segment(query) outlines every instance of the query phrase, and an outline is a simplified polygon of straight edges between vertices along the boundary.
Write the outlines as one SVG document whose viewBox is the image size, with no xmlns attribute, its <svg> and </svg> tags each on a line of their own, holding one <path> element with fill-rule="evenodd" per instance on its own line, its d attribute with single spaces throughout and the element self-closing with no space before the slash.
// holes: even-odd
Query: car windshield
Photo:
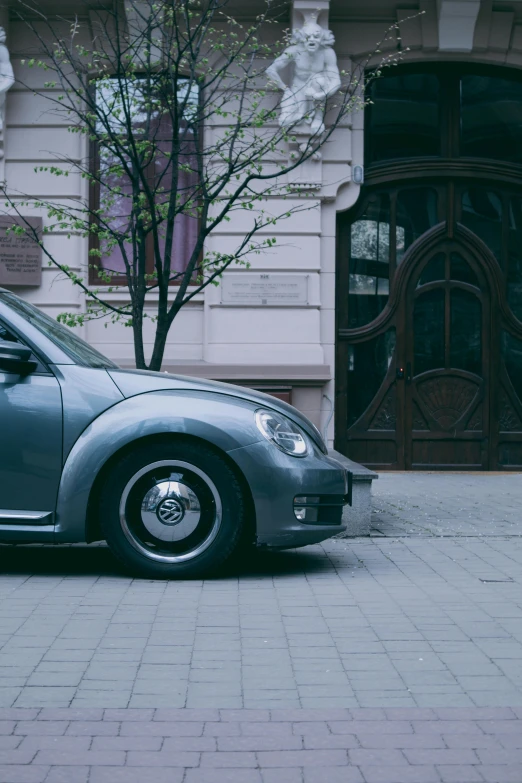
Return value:
<svg viewBox="0 0 522 783">
<path fill-rule="evenodd" d="M 50 317 L 34 306 L 14 295 L 7 292 L 0 292 L 0 299 L 12 309 L 40 331 L 50 340 L 61 349 L 72 359 L 80 365 L 93 368 L 117 368 L 117 365 L 77 336 L 69 329 Z"/>
</svg>

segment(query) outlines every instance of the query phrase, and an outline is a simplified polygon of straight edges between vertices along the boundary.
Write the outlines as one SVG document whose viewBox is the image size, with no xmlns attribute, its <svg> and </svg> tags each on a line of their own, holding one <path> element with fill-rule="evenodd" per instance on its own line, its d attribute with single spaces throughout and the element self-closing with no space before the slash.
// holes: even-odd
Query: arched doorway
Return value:
<svg viewBox="0 0 522 783">
<path fill-rule="evenodd" d="M 417 110 L 410 104 L 407 123 L 415 130 L 415 109 L 420 113 L 418 144 L 424 157 L 400 157 L 401 135 L 392 121 L 375 118 L 378 95 L 367 119 L 367 148 L 377 158 L 367 161 L 367 182 L 356 207 L 338 218 L 336 402 L 336 448 L 358 462 L 380 469 L 440 469 L 469 470 L 520 469 L 522 465 L 522 187 L 522 131 L 518 140 L 513 126 L 504 151 L 510 162 L 465 157 L 471 139 L 464 139 L 466 90 L 476 96 L 485 92 L 497 102 L 502 89 L 506 106 L 522 84 L 504 78 L 431 68 L 423 76 L 409 68 L 382 88 L 388 116 L 396 94 L 402 113 L 407 86 L 419 90 Z M 484 105 L 472 116 L 473 153 L 481 153 L 481 134 L 491 139 L 500 135 Z M 392 128 L 388 153 L 385 128 Z M 431 96 L 431 111 L 426 110 L 426 96 Z M 481 130 L 482 115 L 488 127 Z"/>
</svg>

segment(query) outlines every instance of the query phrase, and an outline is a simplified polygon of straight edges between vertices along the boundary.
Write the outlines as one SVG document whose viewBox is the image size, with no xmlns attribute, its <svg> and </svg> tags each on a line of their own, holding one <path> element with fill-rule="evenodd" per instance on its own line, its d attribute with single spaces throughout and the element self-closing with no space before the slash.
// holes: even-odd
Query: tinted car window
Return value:
<svg viewBox="0 0 522 783">
<path fill-rule="evenodd" d="M 80 365 L 93 368 L 117 368 L 117 365 L 97 351 L 67 328 L 51 318 L 34 306 L 10 293 L 0 292 L 0 300 L 35 327 L 60 348 L 72 359 Z"/>
<path fill-rule="evenodd" d="M 21 344 L 30 347 L 16 335 L 7 329 L 5 325 L 0 322 L 0 340 L 10 342 Z M 33 352 L 30 360 L 36 363 L 36 367 L 33 374 L 47 374 L 50 372 L 40 357 Z"/>
<path fill-rule="evenodd" d="M 5 328 L 3 324 L 0 323 L 0 340 L 4 341 L 13 342 L 18 342 L 18 340 Z"/>
</svg>

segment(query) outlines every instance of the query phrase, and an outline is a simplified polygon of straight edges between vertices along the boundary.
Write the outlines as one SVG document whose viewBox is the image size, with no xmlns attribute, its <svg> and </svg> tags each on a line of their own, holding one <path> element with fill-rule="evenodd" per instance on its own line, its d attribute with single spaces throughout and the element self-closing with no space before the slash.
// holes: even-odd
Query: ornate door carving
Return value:
<svg viewBox="0 0 522 783">
<path fill-rule="evenodd" d="M 478 259 L 456 240 L 445 239 L 419 258 L 402 298 L 401 309 L 405 321 L 404 360 L 406 368 L 404 383 L 405 467 L 409 469 L 487 469 L 489 462 L 488 452 L 489 440 L 489 373 L 491 321 L 489 288 Z"/>
</svg>

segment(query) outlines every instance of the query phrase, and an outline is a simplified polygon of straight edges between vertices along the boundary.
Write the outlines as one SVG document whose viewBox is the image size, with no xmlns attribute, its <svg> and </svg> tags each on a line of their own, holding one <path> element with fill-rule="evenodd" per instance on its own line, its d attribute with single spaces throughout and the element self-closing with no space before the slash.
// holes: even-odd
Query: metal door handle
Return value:
<svg viewBox="0 0 522 783">
<path fill-rule="evenodd" d="M 405 379 L 407 384 L 410 384 L 412 379 L 412 371 L 411 362 L 408 362 L 406 366 L 406 379 Z"/>
</svg>

